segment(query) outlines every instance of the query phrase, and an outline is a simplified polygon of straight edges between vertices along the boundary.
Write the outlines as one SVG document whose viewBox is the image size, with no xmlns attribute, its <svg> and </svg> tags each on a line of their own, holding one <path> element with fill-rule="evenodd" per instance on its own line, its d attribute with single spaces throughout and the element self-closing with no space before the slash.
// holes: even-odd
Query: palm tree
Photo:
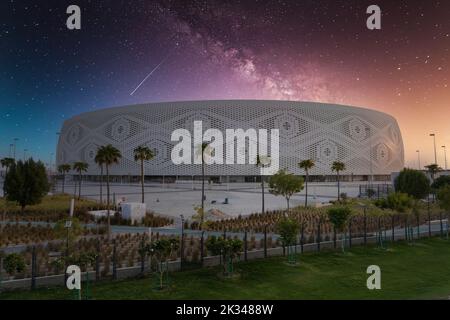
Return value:
<svg viewBox="0 0 450 320">
<path fill-rule="evenodd" d="M 261 168 L 265 168 L 266 166 L 270 165 L 271 160 L 270 157 L 266 156 L 260 156 L 258 153 L 256 160 L 256 166 Z M 266 213 L 265 212 L 264 190 L 264 176 L 262 173 L 261 175 L 262 201 L 262 214 Z"/>
<path fill-rule="evenodd" d="M 340 172 L 345 170 L 346 168 L 344 163 L 339 161 L 334 161 L 332 164 L 331 169 L 334 173 L 335 171 L 337 175 L 338 191 L 338 201 L 340 201 L 340 176 L 339 174 Z"/>
<path fill-rule="evenodd" d="M 103 206 L 103 171 L 104 159 L 102 151 L 99 150 L 98 149 L 94 159 L 96 164 L 99 165 L 100 169 L 100 202 Z"/>
<path fill-rule="evenodd" d="M 111 232 L 110 223 L 110 196 L 109 173 L 109 167 L 114 164 L 118 164 L 122 156 L 120 151 L 116 148 L 110 144 L 109 145 L 100 147 L 98 150 L 97 155 L 100 153 L 100 157 L 101 157 L 105 166 L 106 172 L 107 195 L 107 212 L 108 234 L 108 239 L 110 239 Z"/>
<path fill-rule="evenodd" d="M 299 163 L 298 164 L 299 168 L 305 170 L 306 177 L 305 182 L 305 207 L 307 207 L 308 195 L 308 190 L 309 174 L 309 170 L 315 166 L 315 164 L 313 160 L 311 159 L 306 159 L 308 160 L 303 160 Z"/>
<path fill-rule="evenodd" d="M 89 166 L 88 163 L 82 162 L 75 162 L 73 165 L 73 170 L 77 171 L 79 175 L 79 188 L 78 201 L 81 197 L 81 190 L 82 176 L 82 172 L 86 172 Z"/>
<path fill-rule="evenodd" d="M 428 171 L 433 182 L 434 182 L 435 175 L 440 171 L 443 169 L 437 164 L 431 164 L 424 167 L 428 170 Z"/>
<path fill-rule="evenodd" d="M 140 161 L 141 173 L 141 181 L 142 203 L 144 203 L 144 161 L 148 161 L 154 158 L 154 154 L 152 150 L 146 146 L 140 146 L 135 149 L 134 150 L 134 160 L 136 161 Z"/>
<path fill-rule="evenodd" d="M 65 183 L 65 177 L 66 173 L 68 173 L 71 169 L 71 168 L 70 164 L 62 164 L 58 166 L 58 171 L 61 175 L 62 174 L 62 192 L 64 195 Z"/>
</svg>

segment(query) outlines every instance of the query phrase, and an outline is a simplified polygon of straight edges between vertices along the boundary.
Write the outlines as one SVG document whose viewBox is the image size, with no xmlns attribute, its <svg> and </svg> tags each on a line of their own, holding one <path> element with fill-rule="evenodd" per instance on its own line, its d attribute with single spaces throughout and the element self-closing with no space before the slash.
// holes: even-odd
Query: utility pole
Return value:
<svg viewBox="0 0 450 320">
<path fill-rule="evenodd" d="M 418 156 L 418 170 L 421 170 L 421 166 L 420 155 L 420 150 L 416 150 L 416 152 Z"/>
<path fill-rule="evenodd" d="M 12 139 L 14 140 L 13 149 L 13 157 L 15 161 L 16 159 L 16 148 L 17 142 L 19 139 L 17 138 Z"/>
<path fill-rule="evenodd" d="M 429 135 L 433 137 L 434 149 L 435 164 L 437 165 L 438 164 L 437 161 L 437 157 L 436 144 L 435 135 L 436 134 L 432 133 Z"/>
</svg>

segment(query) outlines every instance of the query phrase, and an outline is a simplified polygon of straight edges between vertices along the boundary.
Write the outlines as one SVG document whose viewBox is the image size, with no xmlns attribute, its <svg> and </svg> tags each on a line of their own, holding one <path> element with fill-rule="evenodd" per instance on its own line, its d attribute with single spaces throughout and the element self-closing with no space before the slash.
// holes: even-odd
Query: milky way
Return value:
<svg viewBox="0 0 450 320">
<path fill-rule="evenodd" d="M 1 3 L 0 59 L 2 66 L 0 77 L 0 156 L 8 155 L 13 138 L 18 138 L 17 151 L 19 157 L 25 148 L 29 154 L 49 162 L 53 155 L 59 129 L 65 119 L 82 112 L 112 106 L 148 102 L 202 99 L 261 99 L 304 100 L 348 104 L 371 108 L 390 113 L 398 119 L 405 141 L 407 164 L 416 167 L 416 150 L 420 148 L 424 164 L 433 160 L 433 148 L 429 133 L 435 132 L 439 146 L 450 143 L 448 70 L 450 39 L 450 1 L 375 1 L 382 11 L 382 30 L 369 31 L 366 26 L 366 9 L 373 1 L 304 0 L 299 1 L 110 1 L 5 1 Z M 66 29 L 66 7 L 71 4 L 78 4 L 82 11 L 82 28 L 76 32 Z M 153 69 L 167 57 L 166 61 L 145 80 L 136 92 L 130 94 Z M 439 152 L 438 159 L 443 167 L 443 154 Z"/>
</svg>

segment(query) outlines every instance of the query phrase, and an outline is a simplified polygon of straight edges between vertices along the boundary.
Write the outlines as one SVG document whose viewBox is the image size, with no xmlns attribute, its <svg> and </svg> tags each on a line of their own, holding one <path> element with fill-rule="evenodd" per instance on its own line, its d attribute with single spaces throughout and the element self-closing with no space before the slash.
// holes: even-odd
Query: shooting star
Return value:
<svg viewBox="0 0 450 320">
<path fill-rule="evenodd" d="M 150 72 L 141 82 L 130 94 L 131 97 L 140 87 L 159 67 L 168 59 L 169 55 L 168 55 Z"/>
</svg>

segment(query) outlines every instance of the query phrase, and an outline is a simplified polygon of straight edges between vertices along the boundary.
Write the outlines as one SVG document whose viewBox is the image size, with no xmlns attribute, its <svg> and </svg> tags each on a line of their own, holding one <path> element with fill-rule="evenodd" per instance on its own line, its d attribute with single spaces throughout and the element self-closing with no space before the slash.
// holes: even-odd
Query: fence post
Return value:
<svg viewBox="0 0 450 320">
<path fill-rule="evenodd" d="M 337 241 L 336 229 L 337 228 L 333 227 L 333 245 L 335 250 L 337 246 L 336 240 Z"/>
<path fill-rule="evenodd" d="M 117 261 L 116 244 L 116 240 L 114 240 L 113 245 L 113 275 L 112 273 L 113 280 L 116 280 L 117 278 Z"/>
<path fill-rule="evenodd" d="M 416 218 L 417 224 L 417 238 L 419 241 L 420 237 L 420 229 L 419 231 L 420 227 L 420 218 L 418 214 Z"/>
<path fill-rule="evenodd" d="M 31 288 L 32 290 L 36 289 L 36 273 L 37 269 L 36 260 L 36 248 L 37 247 L 33 246 L 32 251 L 31 271 Z"/>
<path fill-rule="evenodd" d="M 265 225 L 264 228 L 264 258 L 267 258 L 267 225 Z"/>
<path fill-rule="evenodd" d="M 245 230 L 244 235 L 244 261 L 247 261 L 247 252 L 248 248 L 247 239 L 247 230 Z"/>
<path fill-rule="evenodd" d="M 201 236 L 200 246 L 201 252 L 201 264 L 203 267 L 204 257 L 204 232 L 202 229 Z"/>
<path fill-rule="evenodd" d="M 317 240 L 317 251 L 320 252 L 321 241 L 321 237 L 320 218 L 319 218 L 317 230 L 318 231 Z"/>
<path fill-rule="evenodd" d="M 396 242 L 395 241 L 395 217 L 393 214 L 391 217 L 391 223 L 392 233 L 391 237 L 392 239 L 392 243 Z"/>
<path fill-rule="evenodd" d="M 100 279 L 100 239 L 98 239 L 97 242 L 97 253 L 95 259 L 95 267 L 96 281 L 99 281 Z"/>
<path fill-rule="evenodd" d="M 431 232 L 431 217 L 430 202 L 430 198 L 428 193 L 427 202 L 428 219 L 428 231 L 430 239 L 432 235 Z"/>
<path fill-rule="evenodd" d="M 350 218 L 349 223 L 349 248 L 352 248 L 352 218 Z"/>
<path fill-rule="evenodd" d="M 363 225 L 364 231 L 364 246 L 368 245 L 367 244 L 367 222 L 366 207 L 364 207 L 364 216 L 363 221 L 364 219 L 363 223 L 364 227 Z"/>
<path fill-rule="evenodd" d="M 405 232 L 405 240 L 407 241 L 409 240 L 408 233 L 408 218 L 409 217 L 405 216 L 405 228 L 404 226 Z"/>
<path fill-rule="evenodd" d="M 301 248 L 301 252 L 303 255 L 304 249 L 304 225 L 302 222 L 301 229 L 300 242 Z"/>
</svg>

